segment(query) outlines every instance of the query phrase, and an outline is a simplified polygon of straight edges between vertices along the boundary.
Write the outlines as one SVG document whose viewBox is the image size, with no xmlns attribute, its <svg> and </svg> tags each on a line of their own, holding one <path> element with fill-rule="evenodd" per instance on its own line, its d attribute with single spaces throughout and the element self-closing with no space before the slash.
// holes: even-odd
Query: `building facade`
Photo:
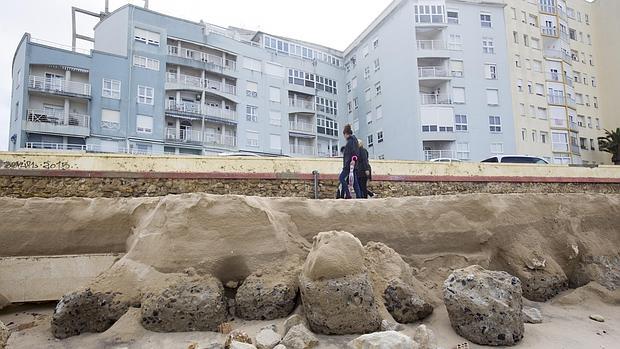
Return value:
<svg viewBox="0 0 620 349">
<path fill-rule="evenodd" d="M 41 43 L 25 34 L 14 56 L 9 150 L 45 149 L 89 152 L 198 155 L 243 152 L 277 156 L 338 156 L 341 142 L 338 126 L 350 122 L 359 138 L 365 142 L 373 159 L 430 160 L 444 157 L 476 162 L 491 155 L 520 153 L 543 156 L 555 162 L 604 162 L 608 156 L 592 149 L 597 136 L 611 123 L 601 117 L 593 44 L 591 4 L 576 0 L 566 4 L 564 0 L 395 0 L 344 52 L 311 43 L 238 28 L 225 28 L 184 20 L 128 4 L 107 15 L 94 27 L 94 49 L 81 53 Z"/>
</svg>

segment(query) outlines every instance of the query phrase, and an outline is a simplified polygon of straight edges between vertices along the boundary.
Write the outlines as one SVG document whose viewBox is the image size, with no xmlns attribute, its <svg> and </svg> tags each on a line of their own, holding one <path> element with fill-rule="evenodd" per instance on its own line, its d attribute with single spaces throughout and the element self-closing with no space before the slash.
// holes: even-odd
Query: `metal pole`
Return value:
<svg viewBox="0 0 620 349">
<path fill-rule="evenodd" d="M 319 199 L 319 171 L 317 170 L 315 170 L 312 172 L 313 176 L 313 183 L 314 195 L 314 199 Z"/>
</svg>

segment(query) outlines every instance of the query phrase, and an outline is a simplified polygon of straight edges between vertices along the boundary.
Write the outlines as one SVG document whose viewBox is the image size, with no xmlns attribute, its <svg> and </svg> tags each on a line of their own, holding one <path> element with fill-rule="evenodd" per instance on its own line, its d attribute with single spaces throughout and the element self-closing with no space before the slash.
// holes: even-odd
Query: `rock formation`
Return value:
<svg viewBox="0 0 620 349">
<path fill-rule="evenodd" d="M 522 313 L 522 296 L 521 283 L 518 278 L 512 276 L 505 272 L 489 271 L 479 266 L 472 266 L 454 271 L 445 282 L 443 289 L 444 300 L 453 329 L 461 336 L 477 344 L 499 346 L 515 345 L 523 338 L 524 328 Z"/>
<path fill-rule="evenodd" d="M 11 333 L 9 329 L 5 326 L 3 322 L 0 321 L 0 349 L 4 349 L 8 341 L 9 337 Z"/>
<path fill-rule="evenodd" d="M 381 321 L 371 282 L 364 263 L 364 249 L 359 240 L 349 233 L 341 232 L 325 232 L 317 235 L 314 239 L 314 244 L 307 258 L 300 276 L 300 284 L 301 296 L 304 312 L 311 329 L 316 332 L 326 334 L 340 334 L 369 333 L 379 329 Z"/>
<path fill-rule="evenodd" d="M 410 337 L 395 331 L 387 331 L 385 332 L 380 332 L 363 335 L 355 339 L 348 343 L 348 348 L 353 349 L 420 349 L 419 345 Z"/>
<path fill-rule="evenodd" d="M 303 325 L 300 324 L 292 327 L 286 334 L 280 343 L 287 348 L 285 349 L 310 349 L 318 347 L 319 342 L 315 335 L 311 332 Z"/>
</svg>

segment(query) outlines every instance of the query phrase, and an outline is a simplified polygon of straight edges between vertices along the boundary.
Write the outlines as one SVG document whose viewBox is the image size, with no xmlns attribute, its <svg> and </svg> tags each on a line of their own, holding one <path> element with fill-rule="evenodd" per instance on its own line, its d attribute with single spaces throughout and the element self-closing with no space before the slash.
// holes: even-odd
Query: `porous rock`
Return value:
<svg viewBox="0 0 620 349">
<path fill-rule="evenodd" d="M 283 326 L 284 328 L 284 334 L 286 334 L 293 326 L 300 325 L 300 324 L 305 326 L 307 325 L 306 320 L 304 317 L 298 314 L 293 314 L 286 319 Z"/>
<path fill-rule="evenodd" d="M 281 344 L 285 346 L 288 349 L 309 349 L 313 348 L 318 347 L 319 342 L 315 335 L 311 332 L 304 326 L 300 324 L 292 327 L 286 334 L 282 340 Z"/>
<path fill-rule="evenodd" d="M 381 321 L 381 328 L 380 326 L 381 331 L 400 331 L 403 329 L 403 325 L 399 324 L 399 323 L 387 320 L 386 321 L 385 319 Z"/>
<path fill-rule="evenodd" d="M 540 311 L 538 309 L 534 308 L 523 308 L 523 319 L 525 323 L 536 324 L 542 323 L 542 315 Z"/>
<path fill-rule="evenodd" d="M 217 331 L 219 325 L 227 321 L 227 311 L 223 287 L 218 280 L 210 276 L 183 276 L 159 289 L 151 291 L 144 297 L 141 308 L 142 316 L 142 324 L 145 329 L 158 332 Z"/>
<path fill-rule="evenodd" d="M 261 329 L 256 335 L 255 340 L 256 347 L 259 349 L 272 349 L 279 344 L 282 338 L 276 331 L 274 328 L 269 327 Z"/>
<path fill-rule="evenodd" d="M 401 323 L 409 323 L 421 320 L 430 315 L 433 311 L 432 305 L 424 300 L 416 291 L 412 285 L 406 283 L 399 279 L 395 279 L 390 282 L 384 292 L 384 304 L 389 313 L 392 315 L 395 320 Z"/>
<path fill-rule="evenodd" d="M 278 344 L 275 348 L 274 346 L 274 349 L 287 349 L 287 347 L 286 346 L 282 344 Z"/>
<path fill-rule="evenodd" d="M 230 349 L 257 349 L 257 347 L 251 344 L 239 342 L 237 341 L 232 341 L 231 346 L 230 344 Z"/>
<path fill-rule="evenodd" d="M 51 328 L 54 337 L 62 339 L 88 332 L 100 333 L 105 331 L 113 325 L 129 309 L 130 304 L 121 293 L 115 292 L 99 292 L 87 288 L 63 296 L 58 302 L 52 315 Z"/>
<path fill-rule="evenodd" d="M 11 333 L 9 329 L 5 326 L 3 322 L 0 321 L 0 349 L 4 349 L 8 341 L 9 337 Z"/>
<path fill-rule="evenodd" d="M 421 325 L 417 327 L 413 337 L 414 341 L 420 346 L 420 349 L 437 349 L 437 341 L 433 331 L 424 325 Z"/>
<path fill-rule="evenodd" d="M 443 297 L 453 329 L 461 336 L 479 345 L 506 346 L 515 345 L 523 338 L 524 328 L 522 313 L 522 293 L 520 280 L 505 272 L 489 271 L 477 265 L 454 271 L 443 284 Z"/>
<path fill-rule="evenodd" d="M 249 320 L 272 320 L 285 317 L 291 313 L 295 307 L 299 288 L 298 280 L 301 264 L 300 258 L 296 256 L 290 256 L 286 262 L 281 262 L 277 265 L 271 265 L 251 274 L 238 289 L 235 299 L 236 308 L 236 312 L 239 317 Z"/>
<path fill-rule="evenodd" d="M 240 330 L 234 330 L 230 333 L 229 333 L 226 339 L 224 347 L 226 349 L 231 349 L 231 346 L 233 342 L 237 342 L 249 344 L 253 344 L 250 336 L 246 333 Z"/>
<path fill-rule="evenodd" d="M 363 263 L 363 247 L 357 238 L 348 233 L 342 232 L 321 233 L 314 238 L 314 243 L 305 263 L 300 278 L 300 286 L 302 302 L 305 316 L 311 329 L 315 332 L 326 334 L 348 334 L 373 332 L 379 330 L 381 319 L 370 279 Z"/>
<path fill-rule="evenodd" d="M 362 335 L 348 343 L 348 348 L 353 349 L 418 349 L 419 347 L 417 343 L 410 337 L 395 331 L 386 331 L 384 332 L 380 332 Z"/>
<path fill-rule="evenodd" d="M 620 288 L 620 255 L 601 255 L 583 254 L 578 265 L 575 269 L 571 278 L 571 287 L 577 288 L 585 285 L 592 281 L 595 281 L 609 290 L 613 291 Z"/>
</svg>

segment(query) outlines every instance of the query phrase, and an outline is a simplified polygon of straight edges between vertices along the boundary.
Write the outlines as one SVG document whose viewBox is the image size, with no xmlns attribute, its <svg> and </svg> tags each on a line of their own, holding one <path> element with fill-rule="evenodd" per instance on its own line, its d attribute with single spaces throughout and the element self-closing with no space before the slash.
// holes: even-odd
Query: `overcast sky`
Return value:
<svg viewBox="0 0 620 349">
<path fill-rule="evenodd" d="M 203 21 L 223 26 L 237 26 L 249 29 L 259 30 L 312 42 L 343 50 L 349 45 L 392 0 L 361 1 L 357 0 L 316 0 L 310 1 L 288 0 L 229 0 L 223 1 L 205 0 L 150 0 L 150 8 L 156 11 L 195 21 Z M 67 45 L 71 45 L 71 6 L 81 7 L 96 12 L 102 11 L 104 7 L 104 0 L 22 0 L 18 1 L 5 1 L 0 16 L 0 40 L 4 47 L 0 54 L 0 151 L 8 148 L 11 90 L 11 73 L 13 54 L 23 34 L 28 31 L 33 37 Z M 132 1 L 110 0 L 111 11 L 128 2 L 139 5 L 143 4 L 142 0 Z M 93 21 L 79 23 L 80 30 L 92 31 Z"/>
</svg>

